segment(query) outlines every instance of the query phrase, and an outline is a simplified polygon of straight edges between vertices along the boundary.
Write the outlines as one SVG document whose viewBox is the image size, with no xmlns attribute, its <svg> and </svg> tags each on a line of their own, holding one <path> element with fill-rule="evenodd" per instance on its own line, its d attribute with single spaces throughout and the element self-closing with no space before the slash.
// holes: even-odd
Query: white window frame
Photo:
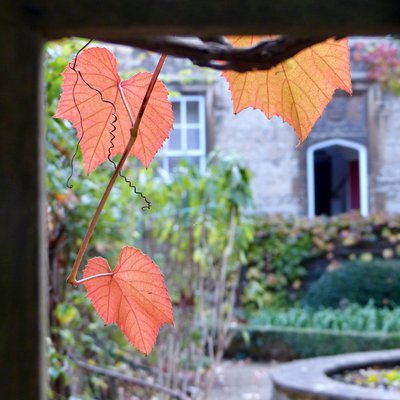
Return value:
<svg viewBox="0 0 400 400">
<path fill-rule="evenodd" d="M 358 152 L 359 172 L 360 194 L 360 212 L 362 216 L 369 216 L 368 187 L 368 176 L 367 149 L 364 145 L 354 142 L 342 139 L 330 139 L 310 146 L 307 151 L 307 186 L 308 208 L 308 218 L 315 218 L 315 185 L 314 162 L 314 153 L 318 150 L 336 145 L 353 149 Z"/>
<path fill-rule="evenodd" d="M 201 95 L 180 95 L 182 96 L 171 97 L 170 100 L 173 103 L 180 103 L 180 122 L 174 122 L 174 129 L 181 129 L 181 149 L 177 150 L 169 149 L 169 140 L 166 141 L 160 154 L 162 158 L 162 164 L 163 168 L 169 171 L 168 165 L 168 159 L 176 157 L 188 158 L 193 157 L 199 157 L 200 161 L 199 165 L 201 173 L 204 173 L 206 168 L 206 122 L 205 97 Z M 191 123 L 187 122 L 187 103 L 192 101 L 195 101 L 199 103 L 199 121 L 196 123 Z M 187 149 L 187 132 L 190 128 L 199 130 L 199 149 Z M 173 130 L 170 134 L 173 135 Z"/>
</svg>

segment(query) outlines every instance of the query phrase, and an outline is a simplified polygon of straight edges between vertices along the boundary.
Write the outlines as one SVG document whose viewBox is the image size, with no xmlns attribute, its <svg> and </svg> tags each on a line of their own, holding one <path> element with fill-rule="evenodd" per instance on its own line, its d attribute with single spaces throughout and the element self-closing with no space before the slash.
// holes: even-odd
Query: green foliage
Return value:
<svg viewBox="0 0 400 400">
<path fill-rule="evenodd" d="M 229 355 L 239 357 L 250 357 L 263 360 L 270 359 L 286 360 L 296 358 L 320 356 L 352 352 L 396 348 L 400 347 L 400 307 L 391 309 L 387 308 L 378 308 L 370 303 L 365 306 L 353 304 L 343 309 L 335 309 L 329 308 L 318 310 L 297 307 L 284 310 L 264 310 L 254 314 L 246 326 L 239 328 L 233 342 L 228 351 Z"/>
<path fill-rule="evenodd" d="M 129 370 L 130 366 L 135 363 L 136 354 L 119 329 L 115 325 L 104 329 L 104 324 L 98 315 L 93 310 L 91 303 L 86 297 L 82 289 L 67 291 L 65 300 L 57 305 L 54 312 L 58 323 L 53 323 L 51 329 L 52 336 L 48 340 L 49 364 L 49 374 L 52 384 L 49 399 L 58 399 L 61 394 L 73 396 L 82 400 L 89 400 L 95 398 L 107 398 L 105 394 L 110 393 L 112 383 L 106 377 L 85 372 L 77 368 L 74 361 L 74 357 L 91 365 L 104 367 L 109 365 L 123 371 Z M 135 370 L 135 376 L 145 378 L 147 374 L 146 370 Z M 145 396 L 139 388 L 135 394 Z"/>
<path fill-rule="evenodd" d="M 339 309 L 333 308 L 326 308 L 318 310 L 297 307 L 284 310 L 263 310 L 253 315 L 249 322 L 249 326 L 266 327 L 281 327 L 300 328 L 319 329 L 337 331 L 383 332 L 400 332 L 400 307 L 391 309 L 387 308 L 376 308 L 371 301 L 365 306 L 361 306 L 357 304 L 352 304 L 348 307 Z"/>
<path fill-rule="evenodd" d="M 161 357 L 170 357 L 170 352 L 164 344 L 169 343 L 175 348 L 180 350 L 168 361 L 174 363 L 176 371 L 183 368 L 194 370 L 208 366 L 222 355 L 227 340 L 228 326 L 233 317 L 236 290 L 239 280 L 240 265 L 246 262 L 246 251 L 253 238 L 252 223 L 242 215 L 243 209 L 250 204 L 251 196 L 249 184 L 251 179 L 248 170 L 242 167 L 235 158 L 213 154 L 209 160 L 207 170 L 203 176 L 198 170 L 182 162 L 171 176 L 160 170 L 158 176 L 154 173 L 146 182 L 139 179 L 142 187 L 146 187 L 146 193 L 158 207 L 153 208 L 144 216 L 142 228 L 143 236 L 142 248 L 148 249 L 161 267 L 166 279 L 172 300 L 176 307 L 181 309 L 180 314 L 175 314 L 175 331 L 166 331 L 167 337 L 161 338 L 156 350 Z M 212 355 L 215 349 L 216 355 Z"/>
<path fill-rule="evenodd" d="M 67 187 L 67 183 L 71 170 L 71 162 L 76 146 L 76 139 L 75 132 L 69 123 L 63 120 L 51 118 L 55 113 L 61 90 L 61 74 L 65 67 L 84 42 L 78 40 L 72 41 L 67 40 L 51 43 L 46 46 L 46 78 L 47 100 L 47 144 L 46 149 L 47 165 L 46 178 L 49 212 L 49 232 L 50 240 L 59 233 L 63 231 L 68 253 L 66 262 L 71 263 L 79 247 L 80 242 L 86 232 L 88 224 L 102 194 L 101 189 L 106 186 L 114 167 L 110 164 L 99 168 L 91 174 L 91 179 L 76 177 L 84 169 L 79 151 L 74 162 L 75 173 L 71 180 L 72 188 Z M 118 245 L 131 241 L 132 235 L 121 221 L 132 222 L 133 215 L 126 212 L 132 200 L 132 190 L 121 181 L 113 190 L 96 229 L 96 252 L 115 260 L 118 254 Z M 89 247 L 89 257 L 93 252 L 93 247 Z M 139 199 L 134 198 L 134 202 L 139 205 Z"/>
<path fill-rule="evenodd" d="M 213 360 L 210 353 L 205 353 L 206 346 L 215 342 L 215 349 L 223 348 L 225 342 L 227 321 L 231 321 L 240 265 L 246 261 L 246 250 L 253 237 L 252 223 L 242 216 L 242 210 L 250 204 L 249 172 L 234 158 L 214 154 L 204 175 L 183 162 L 172 175 L 154 166 L 148 170 L 127 168 L 124 172 L 153 203 L 151 210 L 141 212 L 142 201 L 122 179 L 117 181 L 99 221 L 87 257 L 100 255 L 107 258 L 111 265 L 115 264 L 121 246 L 127 244 L 144 249 L 154 257 L 164 273 L 169 291 L 175 306 L 175 327 L 162 330 L 164 336 L 151 356 L 145 359 L 139 358 L 120 332 L 112 326 L 106 328 L 89 303 L 82 289 L 66 289 L 65 280 L 99 199 L 114 169 L 111 164 L 97 168 L 91 175 L 91 180 L 78 176 L 83 169 L 80 152 L 76 156 L 72 190 L 66 184 L 70 171 L 70 161 L 75 151 L 76 141 L 75 132 L 67 122 L 53 119 L 61 88 L 61 72 L 83 43 L 79 41 L 61 41 L 47 45 L 46 83 L 47 87 L 47 172 L 50 279 L 50 306 L 51 336 L 49 340 L 49 370 L 51 381 L 50 398 L 73 397 L 83 399 L 116 397 L 114 383 L 100 375 L 86 374 L 77 369 L 73 356 L 92 365 L 109 366 L 125 371 L 135 368 L 135 376 L 145 378 L 151 375 L 166 385 L 181 381 L 180 375 L 196 370 L 197 382 L 203 368 L 207 368 Z M 141 398 L 150 398 L 154 393 L 137 389 L 134 394 Z M 194 383 L 185 378 L 186 385 Z"/>
<path fill-rule="evenodd" d="M 264 221 L 258 221 L 255 228 L 255 239 L 250 246 L 248 256 L 249 262 L 246 269 L 246 281 L 241 299 L 246 310 L 250 312 L 267 307 L 280 307 L 294 304 L 302 298 L 307 286 L 321 274 L 327 267 L 334 268 L 341 262 L 348 260 L 359 260 L 366 261 L 378 259 L 390 259 L 400 256 L 400 217 L 393 216 L 389 217 L 379 214 L 364 218 L 356 214 L 349 214 L 328 218 L 316 218 L 312 220 L 304 218 L 267 217 Z"/>
<path fill-rule="evenodd" d="M 242 301 L 247 310 L 251 311 L 274 305 L 291 304 L 300 299 L 308 277 L 308 264 L 316 258 L 325 259 L 327 264 L 336 259 L 368 259 L 378 257 L 390 258 L 400 254 L 400 218 L 388 219 L 379 215 L 366 220 L 356 215 L 316 220 L 272 218 L 257 224 L 257 234 L 254 238 L 253 222 L 242 214 L 251 202 L 249 171 L 233 158 L 214 154 L 211 158 L 205 175 L 183 162 L 172 175 L 156 167 L 139 171 L 129 169 L 125 171 L 153 203 L 150 211 L 140 212 L 141 200 L 121 179 L 115 185 L 95 231 L 95 244 L 89 248 L 88 256 L 103 255 L 114 265 L 121 245 L 128 244 L 143 248 L 154 257 L 164 273 L 169 291 L 176 308 L 174 329 L 166 328 L 156 350 L 134 374 L 145 376 L 157 366 L 166 384 L 179 382 L 181 376 L 196 376 L 196 380 L 211 363 L 220 356 L 227 340 L 229 323 L 233 318 L 233 310 L 241 265 L 248 264 L 245 287 L 242 293 Z M 76 146 L 75 133 L 67 122 L 52 119 L 60 92 L 61 72 L 82 43 L 63 41 L 47 46 L 47 169 L 50 276 L 50 294 L 52 330 L 49 342 L 50 373 L 53 389 L 49 396 L 70 395 L 72 388 L 83 398 L 112 398 L 112 383 L 105 378 L 78 373 L 71 356 L 76 356 L 94 365 L 109 366 L 127 370 L 138 364 L 134 353 L 118 330 L 110 326 L 106 330 L 81 291 L 65 291 L 65 275 L 72 262 L 100 196 L 112 172 L 112 165 L 105 165 L 93 171 L 91 180 L 73 177 L 73 190 L 65 186 L 70 172 L 70 162 Z M 308 344 L 307 340 L 288 334 L 288 343 L 298 351 L 300 344 L 315 353 L 317 347 L 330 346 L 325 334 Z M 299 316 L 273 317 L 274 321 L 287 318 L 288 323 L 307 324 L 307 317 L 299 312 Z M 316 319 L 329 326 L 344 326 L 351 322 L 338 322 L 331 314 Z M 79 151 L 74 165 L 77 174 L 83 170 Z M 359 326 L 372 320 L 359 311 Z M 369 311 L 378 321 L 382 311 Z M 378 242 L 382 244 L 376 251 L 370 249 Z M 149 399 L 150 393 L 134 393 Z M 194 79 L 183 72 L 181 79 Z M 394 321 L 386 315 L 387 327 Z"/>
<path fill-rule="evenodd" d="M 367 304 L 371 299 L 377 306 L 394 305 L 400 305 L 400 293 L 399 289 L 400 275 L 400 260 L 375 260 L 370 262 L 355 261 L 347 262 L 337 270 L 323 274 L 320 279 L 313 283 L 307 292 L 304 299 L 304 304 L 314 308 L 323 307 L 338 307 L 345 302 L 356 303 L 363 305 Z"/>
<path fill-rule="evenodd" d="M 306 273 L 305 261 L 309 259 L 316 253 L 312 241 L 312 233 L 294 219 L 271 218 L 256 226 L 257 234 L 249 249 L 248 258 L 249 262 L 246 274 L 246 285 L 241 299 L 247 310 L 252 311 L 273 305 L 278 306 L 298 299 L 300 294 L 301 282 Z"/>
<path fill-rule="evenodd" d="M 51 382 L 51 388 L 48 395 L 51 400 L 75 394 L 71 392 L 71 380 L 76 375 L 74 363 L 70 357 L 70 353 L 99 365 L 115 364 L 114 351 L 124 349 L 129 350 L 124 338 L 118 337 L 111 327 L 106 333 L 102 328 L 103 324 L 95 314 L 81 290 L 67 290 L 65 281 L 68 271 L 72 264 L 82 238 L 101 194 L 99 188 L 106 184 L 110 175 L 111 167 L 94 172 L 95 180 L 79 179 L 74 176 L 72 180 L 73 189 L 68 188 L 66 184 L 71 171 L 70 162 L 75 151 L 76 143 L 75 133 L 68 122 L 52 118 L 55 112 L 61 89 L 61 74 L 66 65 L 84 43 L 78 40 L 72 41 L 66 40 L 47 44 L 46 49 L 46 87 L 47 93 L 46 174 L 48 213 L 49 259 L 49 285 L 51 289 L 49 295 L 50 308 L 51 336 L 48 340 L 49 350 L 49 374 Z M 96 252 L 103 255 L 117 253 L 118 245 L 114 251 L 110 244 L 126 237 L 118 222 L 121 218 L 128 201 L 126 194 L 130 190 L 118 185 L 112 193 L 110 202 L 104 211 L 96 232 L 97 239 Z M 108 381 L 96 376 L 91 377 L 81 374 L 81 386 L 80 394 L 82 399 L 101 398 Z M 82 163 L 79 153 L 74 165 L 76 173 L 82 172 Z M 93 253 L 93 245 L 88 252 Z"/>
<path fill-rule="evenodd" d="M 354 332 L 299 328 L 282 328 L 278 327 L 264 328 L 253 327 L 242 330 L 238 330 L 234 340 L 227 353 L 230 356 L 235 356 L 239 358 L 251 357 L 252 359 L 265 361 L 270 359 L 283 361 L 292 359 L 323 356 L 364 351 L 395 349 L 400 347 L 400 333 L 366 332 L 358 331 Z M 247 336 L 248 340 L 243 340 L 243 333 Z"/>
<path fill-rule="evenodd" d="M 217 154 L 212 154 L 209 160 L 206 173 L 202 175 L 197 168 L 190 167 L 187 163 L 182 162 L 172 175 L 160 170 L 158 176 L 153 168 L 152 173 L 146 177 L 146 181 L 140 177 L 141 187 L 146 187 L 146 193 L 157 206 L 143 216 L 145 234 L 157 239 L 158 243 L 167 243 L 170 250 L 168 257 L 173 263 L 197 264 L 206 271 L 209 267 L 210 258 L 214 260 L 220 258 L 227 242 L 227 235 L 232 216 L 238 219 L 231 260 L 236 266 L 246 260 L 244 252 L 253 237 L 252 227 L 248 220 L 242 218 L 240 212 L 250 204 L 251 195 L 249 171 L 241 166 L 236 159 L 227 156 L 223 157 Z M 161 251 L 159 257 L 166 258 L 165 252 Z M 182 287 L 187 287 L 187 281 Z"/>
<path fill-rule="evenodd" d="M 252 238 L 252 225 L 241 214 L 243 208 L 250 203 L 249 173 L 236 160 L 226 157 L 221 159 L 214 156 L 205 174 L 201 175 L 197 169 L 182 163 L 172 175 L 153 169 L 139 174 L 137 180 L 141 188 L 152 201 L 153 207 L 148 211 L 135 213 L 135 220 L 128 225 L 130 234 L 137 238 L 136 243 L 154 256 L 163 271 L 171 297 L 176 307 L 174 314 L 175 327 L 163 329 L 157 347 L 144 364 L 159 365 L 167 375 L 172 365 L 173 373 L 190 372 L 209 367 L 212 360 L 204 351 L 208 342 L 224 347 L 225 341 L 221 339 L 227 333 L 226 324 L 232 319 L 235 288 L 237 287 L 240 264 L 245 261 L 245 251 Z M 82 290 L 66 294 L 64 302 L 57 303 L 53 311 L 55 322 L 52 329 L 53 340 L 58 347 L 52 346 L 51 369 L 55 384 L 61 382 L 68 386 L 70 377 L 76 375 L 68 352 L 95 365 L 105 366 L 117 364 L 122 370 L 127 368 L 127 360 L 134 359 L 135 353 L 117 328 L 101 328 L 102 323 L 84 296 Z M 92 383 L 92 376 L 81 375 L 82 394 L 98 396 L 102 393 L 109 393 L 109 382 L 99 377 Z M 75 220 L 66 216 L 65 223 L 74 226 Z"/>
</svg>

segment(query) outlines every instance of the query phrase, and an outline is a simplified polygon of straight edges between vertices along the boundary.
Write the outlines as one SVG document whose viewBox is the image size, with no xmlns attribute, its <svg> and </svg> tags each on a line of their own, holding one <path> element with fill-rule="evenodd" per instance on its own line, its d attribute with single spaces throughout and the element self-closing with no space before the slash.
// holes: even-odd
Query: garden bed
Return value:
<svg viewBox="0 0 400 400">
<path fill-rule="evenodd" d="M 377 365 L 355 369 L 348 370 L 333 374 L 332 378 L 342 382 L 372 388 L 379 388 L 389 390 L 396 390 L 400 392 L 400 366 L 398 365 L 384 365 L 386 366 Z"/>
</svg>

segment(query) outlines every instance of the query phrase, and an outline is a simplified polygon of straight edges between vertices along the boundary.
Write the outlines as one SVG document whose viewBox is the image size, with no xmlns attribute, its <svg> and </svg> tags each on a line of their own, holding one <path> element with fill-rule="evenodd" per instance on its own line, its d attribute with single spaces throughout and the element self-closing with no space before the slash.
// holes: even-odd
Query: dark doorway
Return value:
<svg viewBox="0 0 400 400">
<path fill-rule="evenodd" d="M 352 210 L 360 210 L 360 186 L 359 163 L 359 154 L 357 150 L 343 146 L 335 145 L 314 151 L 315 205 L 315 215 L 334 215 L 346 212 Z"/>
</svg>

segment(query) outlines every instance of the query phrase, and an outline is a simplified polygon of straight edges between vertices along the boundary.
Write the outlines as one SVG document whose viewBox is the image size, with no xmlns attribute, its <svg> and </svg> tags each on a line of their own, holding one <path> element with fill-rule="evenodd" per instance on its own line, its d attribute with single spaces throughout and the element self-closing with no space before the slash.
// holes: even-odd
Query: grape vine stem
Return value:
<svg viewBox="0 0 400 400">
<path fill-rule="evenodd" d="M 83 240 L 74 263 L 71 271 L 67 279 L 67 283 L 77 286 L 85 281 L 85 278 L 79 281 L 76 279 L 78 271 L 89 242 L 101 213 L 118 176 L 125 162 L 128 157 L 137 137 L 140 124 L 146 108 L 160 72 L 164 64 L 166 58 L 166 54 L 162 54 L 155 69 L 135 121 L 131 118 L 132 125 L 130 138 L 122 156 L 105 190 L 92 219 L 86 234 Z M 125 96 L 121 95 L 122 99 L 129 116 L 131 117 L 132 113 L 126 101 Z M 104 274 L 100 274 L 99 275 L 104 276 Z"/>
</svg>

